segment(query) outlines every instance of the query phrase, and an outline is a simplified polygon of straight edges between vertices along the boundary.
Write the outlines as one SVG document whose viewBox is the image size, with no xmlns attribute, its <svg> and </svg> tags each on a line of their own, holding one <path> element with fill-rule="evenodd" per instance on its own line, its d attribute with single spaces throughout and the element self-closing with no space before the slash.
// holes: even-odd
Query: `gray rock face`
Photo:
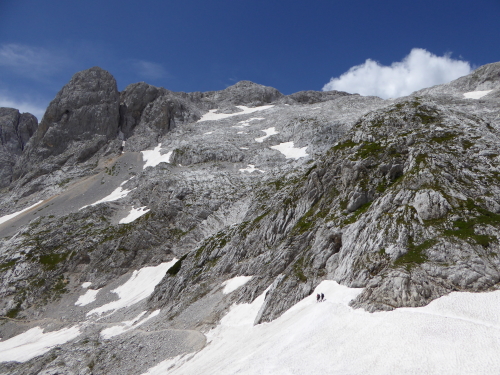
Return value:
<svg viewBox="0 0 500 375">
<path fill-rule="evenodd" d="M 419 217 L 423 220 L 437 219 L 445 216 L 452 208 L 444 197 L 438 192 L 431 190 L 424 190 L 417 193 L 412 204 L 415 208 Z"/>
<path fill-rule="evenodd" d="M 9 186 L 12 180 L 13 168 L 23 151 L 27 143 L 38 127 L 38 121 L 34 116 L 28 113 L 20 114 L 18 110 L 10 108 L 0 108 L 0 189 Z"/>
<path fill-rule="evenodd" d="M 241 81 L 221 91 L 209 92 L 201 94 L 200 97 L 202 101 L 208 101 L 213 103 L 217 103 L 220 107 L 224 107 L 233 105 L 244 105 L 253 107 L 260 106 L 276 101 L 284 96 L 277 89 L 270 87 L 261 85 L 248 81 Z"/>
<path fill-rule="evenodd" d="M 323 102 L 333 100 L 344 96 L 353 95 L 348 93 L 339 91 L 332 91 L 322 92 L 314 91 L 308 90 L 310 91 L 301 91 L 287 96 L 283 98 L 283 102 L 290 104 L 292 103 L 311 104 Z"/>
<path fill-rule="evenodd" d="M 75 156 L 80 162 L 93 153 L 85 149 L 85 143 L 89 141 L 97 145 L 91 146 L 92 150 L 101 147 L 108 141 L 116 137 L 118 133 L 119 117 L 119 95 L 115 80 L 111 74 L 97 67 L 95 67 L 75 74 L 67 85 L 65 85 L 50 104 L 37 130 L 26 149 L 21 162 L 16 166 L 15 177 L 17 178 L 30 172 L 36 164 L 49 163 L 60 165 L 64 163 L 69 159 Z"/>
<path fill-rule="evenodd" d="M 143 82 L 128 85 L 124 91 L 120 93 L 120 129 L 126 138 L 130 137 L 134 129 L 139 123 L 142 114 L 147 105 L 155 100 L 160 95 L 160 89 Z"/>
</svg>

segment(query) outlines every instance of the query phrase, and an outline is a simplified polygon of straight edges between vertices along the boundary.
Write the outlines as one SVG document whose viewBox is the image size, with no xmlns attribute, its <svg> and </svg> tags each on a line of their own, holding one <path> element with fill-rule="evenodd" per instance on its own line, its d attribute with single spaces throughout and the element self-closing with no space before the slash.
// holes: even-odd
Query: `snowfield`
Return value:
<svg viewBox="0 0 500 375">
<path fill-rule="evenodd" d="M 307 147 L 297 148 L 294 147 L 294 142 L 285 142 L 275 146 L 271 146 L 271 149 L 274 149 L 282 153 L 287 159 L 292 158 L 297 160 L 297 159 L 308 156 L 306 152 Z"/>
<path fill-rule="evenodd" d="M 251 108 L 241 105 L 236 107 L 242 110 L 240 112 L 227 114 L 223 113 L 216 113 L 219 109 L 213 109 L 203 115 L 201 119 L 196 122 L 210 121 L 214 121 L 245 114 L 248 114 L 269 109 L 270 108 L 274 107 L 274 105 L 270 105 Z M 252 120 L 247 120 L 250 121 Z"/>
<path fill-rule="evenodd" d="M 101 338 L 106 339 L 111 339 L 111 338 L 135 329 L 158 315 L 160 312 L 160 310 L 156 310 L 145 318 L 141 320 L 141 319 L 146 313 L 146 311 L 141 312 L 140 314 L 133 319 L 129 321 L 124 321 L 120 323 L 120 325 L 113 326 L 109 328 L 102 330 L 100 334 Z"/>
<path fill-rule="evenodd" d="M 80 335 L 80 331 L 79 327 L 75 326 L 74 327 L 66 328 L 56 331 L 48 332 L 44 333 L 42 328 L 38 327 L 35 327 L 21 334 L 4 341 L 0 341 L 0 362 L 6 362 L 10 361 L 25 362 L 37 356 L 44 354 L 54 347 L 61 345 L 75 338 Z"/>
<path fill-rule="evenodd" d="M 1 224 L 23 213 L 35 207 L 44 201 L 42 200 L 39 201 L 31 206 L 28 207 L 20 211 L 7 215 L 0 217 L 0 224 Z"/>
<path fill-rule="evenodd" d="M 252 279 L 252 276 L 237 276 L 222 283 L 222 286 L 224 286 L 223 292 L 224 294 L 228 294 L 234 291 L 245 284 Z"/>
<path fill-rule="evenodd" d="M 162 263 L 155 267 L 145 267 L 134 271 L 129 280 L 112 291 L 118 295 L 119 299 L 96 308 L 88 312 L 87 316 L 97 313 L 100 314 L 111 310 L 115 311 L 122 308 L 128 307 L 146 298 L 153 293 L 155 286 L 162 280 L 169 268 L 173 266 L 178 260 L 174 258 L 171 262 Z"/>
<path fill-rule="evenodd" d="M 142 169 L 146 169 L 148 167 L 154 167 L 163 162 L 170 163 L 170 158 L 172 154 L 172 151 L 170 151 L 165 154 L 161 154 L 161 143 L 156 147 L 152 150 L 146 150 L 141 152 L 143 156 L 143 160 L 145 163 Z"/>
<path fill-rule="evenodd" d="M 151 210 L 144 206 L 136 209 L 132 208 L 128 215 L 124 218 L 119 221 L 119 224 L 126 224 L 130 223 L 134 221 L 145 214 Z"/>
<path fill-rule="evenodd" d="M 241 169 L 238 170 L 243 173 L 243 172 L 247 172 L 251 173 L 255 171 L 258 171 L 262 173 L 266 173 L 265 172 L 264 170 L 256 169 L 255 166 L 256 165 L 248 164 L 247 168 Z"/>
<path fill-rule="evenodd" d="M 260 131 L 262 131 L 266 133 L 266 135 L 255 139 L 256 142 L 262 143 L 264 140 L 273 135 L 279 134 L 280 133 L 276 131 L 275 127 L 273 127 L 266 129 Z"/>
<path fill-rule="evenodd" d="M 383 375 L 420 374 L 495 374 L 500 368 L 500 315 L 497 310 L 500 305 L 500 291 L 485 293 L 454 293 L 436 300 L 422 308 L 403 308 L 388 312 L 369 313 L 363 310 L 354 310 L 347 305 L 362 290 L 342 286 L 333 281 L 323 281 L 312 295 L 302 300 L 273 322 L 253 326 L 254 320 L 264 302 L 265 292 L 250 304 L 234 305 L 218 326 L 207 334 L 209 344 L 198 353 L 169 359 L 160 363 L 144 374 L 273 374 L 379 374 Z M 316 303 L 316 293 L 325 293 L 326 302 Z"/>
<path fill-rule="evenodd" d="M 98 293 L 101 289 L 94 290 L 92 289 L 88 289 L 84 295 L 81 295 L 75 303 L 75 305 L 80 306 L 84 306 L 89 304 L 95 301 Z"/>
<path fill-rule="evenodd" d="M 123 189 L 121 186 L 117 188 L 107 196 L 89 205 L 86 205 L 80 208 L 80 210 L 90 206 L 94 206 L 99 204 L 101 203 L 115 201 L 125 197 L 126 196 L 134 189 L 130 190 Z"/>
<path fill-rule="evenodd" d="M 487 90 L 485 91 L 478 91 L 468 92 L 463 94 L 465 98 L 472 99 L 479 99 L 491 92 L 492 90 Z"/>
</svg>

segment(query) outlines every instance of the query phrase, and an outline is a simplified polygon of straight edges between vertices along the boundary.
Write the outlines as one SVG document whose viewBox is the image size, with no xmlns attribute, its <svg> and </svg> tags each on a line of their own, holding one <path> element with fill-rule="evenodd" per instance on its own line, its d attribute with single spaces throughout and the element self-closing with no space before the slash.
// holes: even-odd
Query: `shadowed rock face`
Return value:
<svg viewBox="0 0 500 375">
<path fill-rule="evenodd" d="M 76 158 L 81 161 L 87 158 L 108 141 L 116 137 L 118 133 L 119 117 L 119 94 L 115 80 L 110 73 L 98 67 L 76 73 L 72 78 L 69 83 L 65 85 L 50 104 L 37 130 L 28 146 L 22 162 L 14 173 L 16 178 L 30 171 L 34 164 L 45 161 L 52 156 L 54 164 L 61 164 L 76 153 Z M 90 142 L 88 147 L 84 145 L 77 150 L 72 147 L 75 142 Z M 64 154 L 65 152 L 67 157 L 58 157 Z"/>
<path fill-rule="evenodd" d="M 32 115 L 28 113 L 21 114 L 17 109 L 9 108 L 0 108 L 0 188 L 6 187 L 11 183 L 13 168 L 23 151 L 28 141 L 37 129 L 38 123 L 37 119 Z"/>
</svg>

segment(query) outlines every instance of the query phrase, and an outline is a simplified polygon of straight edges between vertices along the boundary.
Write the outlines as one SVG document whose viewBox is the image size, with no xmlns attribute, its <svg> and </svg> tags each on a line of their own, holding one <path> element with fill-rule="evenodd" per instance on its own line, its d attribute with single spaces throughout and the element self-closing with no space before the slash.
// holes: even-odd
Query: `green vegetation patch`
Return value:
<svg viewBox="0 0 500 375">
<path fill-rule="evenodd" d="M 187 257 L 187 254 L 186 254 L 180 258 L 174 265 L 167 270 L 167 273 L 172 276 L 175 276 L 180 270 L 182 265 L 183 259 L 184 261 Z"/>
<path fill-rule="evenodd" d="M 366 142 L 357 150 L 356 155 L 357 156 L 364 159 L 370 156 L 376 156 L 383 152 L 384 148 L 379 144 L 374 142 Z"/>
<path fill-rule="evenodd" d="M 302 282 L 307 282 L 307 278 L 304 274 L 303 272 L 304 266 L 304 259 L 302 256 L 293 266 L 293 270 L 296 277 Z"/>
<path fill-rule="evenodd" d="M 39 259 L 40 263 L 48 270 L 54 270 L 58 264 L 66 260 L 69 254 L 69 252 L 65 252 L 67 253 L 53 254 L 49 254 L 41 255 Z"/>
<path fill-rule="evenodd" d="M 417 264 L 421 264 L 427 261 L 428 259 L 425 253 L 425 251 L 437 243 L 437 239 L 429 239 L 425 241 L 419 245 L 414 245 L 412 237 L 409 240 L 407 253 L 406 253 L 394 261 L 394 266 L 404 266 L 409 271 L 413 266 Z"/>
<path fill-rule="evenodd" d="M 345 220 L 344 223 L 346 225 L 356 222 L 358 220 L 359 216 L 366 212 L 369 208 L 371 206 L 372 202 L 368 202 L 364 204 L 357 209 L 352 216 Z"/>
<path fill-rule="evenodd" d="M 9 310 L 6 314 L 7 317 L 12 319 L 16 318 L 18 314 L 21 310 L 21 303 L 18 303 L 15 307 Z"/>
<path fill-rule="evenodd" d="M 459 135 L 455 133 L 446 133 L 440 136 L 435 136 L 431 138 L 431 141 L 439 143 L 442 143 L 447 142 L 457 137 Z"/>
<path fill-rule="evenodd" d="M 448 236 L 454 236 L 469 241 L 473 240 L 476 243 L 486 247 L 497 238 L 493 236 L 475 234 L 474 229 L 475 225 L 489 225 L 498 227 L 500 224 L 500 215 L 489 211 L 475 204 L 475 203 L 472 199 L 468 199 L 465 203 L 465 207 L 470 211 L 475 211 L 479 214 L 475 217 L 472 217 L 467 220 L 460 219 L 453 222 L 454 229 L 445 230 L 444 234 Z"/>
<path fill-rule="evenodd" d="M 12 261 L 1 263 L 0 266 L 0 271 L 2 271 L 11 268 L 16 264 L 16 260 L 10 260 Z"/>
<path fill-rule="evenodd" d="M 331 150 L 340 150 L 348 148 L 350 148 L 359 145 L 351 140 L 346 140 L 346 141 L 339 143 L 331 148 L 333 149 Z"/>
</svg>

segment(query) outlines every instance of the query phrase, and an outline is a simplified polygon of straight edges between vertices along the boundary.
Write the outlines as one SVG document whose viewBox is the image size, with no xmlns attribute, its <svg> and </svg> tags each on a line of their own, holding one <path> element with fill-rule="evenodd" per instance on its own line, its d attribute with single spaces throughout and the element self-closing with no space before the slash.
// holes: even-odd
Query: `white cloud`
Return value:
<svg viewBox="0 0 500 375">
<path fill-rule="evenodd" d="M 472 68 L 468 62 L 452 59 L 448 53 L 441 57 L 419 48 L 414 48 L 402 61 L 393 63 L 389 66 L 384 66 L 373 60 L 367 59 L 364 64 L 354 66 L 337 78 L 333 78 L 323 87 L 323 91 L 336 90 L 365 95 L 373 95 L 385 98 L 393 98 L 408 95 L 417 90 L 439 84 L 445 83 L 470 73 Z"/>
<path fill-rule="evenodd" d="M 148 79 L 155 79 L 162 78 L 168 75 L 166 71 L 161 64 L 156 63 L 142 60 L 137 60 L 132 62 L 133 67 L 141 77 Z"/>
<path fill-rule="evenodd" d="M 45 112 L 46 108 L 38 104 L 29 101 L 19 100 L 13 99 L 4 93 L 0 93 L 0 107 L 6 107 L 18 109 L 22 113 L 27 112 L 33 114 L 38 120 L 40 122 Z"/>
<path fill-rule="evenodd" d="M 51 52 L 43 48 L 17 44 L 0 44 L 0 66 L 21 75 L 39 80 L 45 80 L 47 75 L 57 74 L 61 68 L 69 63 L 69 59 L 57 53 Z"/>
</svg>

